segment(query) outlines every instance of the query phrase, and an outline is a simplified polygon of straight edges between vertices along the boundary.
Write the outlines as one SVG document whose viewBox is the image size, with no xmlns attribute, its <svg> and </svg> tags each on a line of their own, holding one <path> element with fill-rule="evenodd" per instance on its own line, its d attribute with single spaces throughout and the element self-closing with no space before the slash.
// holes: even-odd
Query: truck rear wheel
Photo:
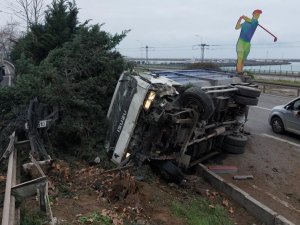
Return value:
<svg viewBox="0 0 300 225">
<path fill-rule="evenodd" d="M 240 154 L 244 153 L 245 149 L 245 146 L 247 142 L 248 138 L 244 135 L 240 134 L 241 135 L 231 135 L 225 136 L 222 145 L 222 149 L 229 153 L 236 154 Z"/>
<path fill-rule="evenodd" d="M 233 154 L 241 154 L 245 152 L 245 146 L 237 146 L 226 143 L 223 143 L 222 145 L 222 149 L 227 152 Z"/>
<path fill-rule="evenodd" d="M 243 96 L 239 95 L 235 95 L 234 98 L 235 102 L 239 104 L 244 105 L 256 106 L 258 103 L 258 98 L 248 97 Z"/>
<path fill-rule="evenodd" d="M 228 144 L 236 146 L 240 146 L 242 147 L 246 145 L 248 138 L 244 135 L 234 136 L 236 135 L 227 135 L 229 136 L 225 136 L 223 142 Z"/>
<path fill-rule="evenodd" d="M 244 86 L 238 85 L 234 87 L 238 88 L 238 94 L 242 96 L 248 97 L 255 98 L 259 97 L 261 93 L 261 91 L 257 88 L 246 86 Z"/>
<path fill-rule="evenodd" d="M 210 96 L 206 94 L 203 90 L 197 87 L 192 87 L 190 88 L 189 88 L 183 93 L 181 101 L 184 107 L 190 108 L 194 108 L 199 114 L 199 119 L 201 120 L 205 120 L 209 119 L 214 111 L 214 105 L 212 100 Z"/>
</svg>

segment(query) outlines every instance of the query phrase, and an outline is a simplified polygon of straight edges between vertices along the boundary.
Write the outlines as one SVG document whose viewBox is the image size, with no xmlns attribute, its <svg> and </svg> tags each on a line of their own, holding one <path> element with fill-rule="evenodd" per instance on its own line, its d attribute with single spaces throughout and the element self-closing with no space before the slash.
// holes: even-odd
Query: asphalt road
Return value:
<svg viewBox="0 0 300 225">
<path fill-rule="evenodd" d="M 222 178 L 240 188 L 249 194 L 257 200 L 296 224 L 300 224 L 300 180 L 299 182 L 300 173 L 298 160 L 300 156 L 300 135 L 296 135 L 291 133 L 287 133 L 280 135 L 274 133 L 268 123 L 269 114 L 272 108 L 277 105 L 283 105 L 294 99 L 289 97 L 285 97 L 266 94 L 262 94 L 259 100 L 259 104 L 250 108 L 249 112 L 248 121 L 245 126 L 245 130 L 251 133 L 248 137 L 248 141 L 245 153 L 240 155 L 225 154 L 221 160 L 221 164 L 226 165 L 235 165 L 238 169 L 238 175 L 251 175 L 255 178 L 251 180 L 246 180 L 236 181 L 232 179 L 233 174 L 220 174 Z"/>
<path fill-rule="evenodd" d="M 246 130 L 251 133 L 261 135 L 267 138 L 271 138 L 283 141 L 284 142 L 290 142 L 295 144 L 300 146 L 300 136 L 291 133 L 287 133 L 280 135 L 273 132 L 270 125 L 268 123 L 268 117 L 270 112 L 273 107 L 279 105 L 284 105 L 295 98 L 271 95 L 265 94 L 261 94 L 258 105 L 250 107 L 248 118 L 248 120 L 245 126 Z"/>
</svg>

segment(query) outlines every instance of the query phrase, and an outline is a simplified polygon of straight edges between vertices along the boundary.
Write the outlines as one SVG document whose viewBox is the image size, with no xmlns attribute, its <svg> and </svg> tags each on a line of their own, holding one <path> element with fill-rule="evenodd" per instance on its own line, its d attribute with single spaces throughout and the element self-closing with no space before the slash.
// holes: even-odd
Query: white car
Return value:
<svg viewBox="0 0 300 225">
<path fill-rule="evenodd" d="M 300 97 L 297 97 L 297 98 L 293 100 L 285 105 L 282 105 L 276 106 L 272 109 L 270 114 L 269 117 L 269 124 L 271 125 L 272 129 L 275 133 L 283 133 L 286 131 L 292 132 L 293 133 L 300 134 Z"/>
</svg>

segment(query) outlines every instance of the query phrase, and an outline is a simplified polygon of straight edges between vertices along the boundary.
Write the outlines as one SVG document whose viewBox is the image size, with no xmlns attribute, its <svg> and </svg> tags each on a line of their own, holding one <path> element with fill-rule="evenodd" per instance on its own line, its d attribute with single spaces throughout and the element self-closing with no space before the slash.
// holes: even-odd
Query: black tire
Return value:
<svg viewBox="0 0 300 225">
<path fill-rule="evenodd" d="M 244 147 L 246 144 L 248 140 L 248 138 L 246 136 L 242 135 L 237 136 L 229 135 L 227 136 L 225 136 L 223 141 L 224 143 L 240 147 Z"/>
<path fill-rule="evenodd" d="M 261 92 L 258 88 L 257 88 L 246 86 L 236 85 L 238 86 L 234 86 L 238 88 L 238 95 L 244 96 L 247 97 L 256 98 L 260 96 Z"/>
<path fill-rule="evenodd" d="M 239 104 L 244 105 L 256 106 L 258 103 L 258 98 L 247 97 L 239 95 L 235 95 L 234 98 L 235 102 Z"/>
<path fill-rule="evenodd" d="M 272 118 L 271 121 L 271 125 L 273 132 L 280 134 L 284 133 L 285 130 L 284 125 L 281 119 L 277 116 L 276 116 Z"/>
<path fill-rule="evenodd" d="M 241 154 L 245 152 L 245 146 L 237 146 L 226 143 L 223 142 L 222 147 L 223 150 L 229 153 L 234 154 Z"/>
<path fill-rule="evenodd" d="M 189 88 L 183 93 L 181 101 L 183 106 L 189 108 L 187 107 L 195 108 L 199 114 L 199 119 L 202 120 L 206 120 L 210 118 L 213 113 L 215 108 L 212 100 L 210 96 L 205 93 L 204 91 L 197 87 L 193 87 Z"/>
<path fill-rule="evenodd" d="M 165 180 L 169 182 L 173 182 L 177 184 L 181 183 L 182 179 L 183 181 L 184 176 L 181 170 L 175 165 L 172 162 L 168 161 L 162 161 L 159 166 L 160 172 L 162 176 Z"/>
<path fill-rule="evenodd" d="M 250 84 L 249 87 L 259 88 L 257 87 L 260 87 L 256 84 Z"/>
</svg>

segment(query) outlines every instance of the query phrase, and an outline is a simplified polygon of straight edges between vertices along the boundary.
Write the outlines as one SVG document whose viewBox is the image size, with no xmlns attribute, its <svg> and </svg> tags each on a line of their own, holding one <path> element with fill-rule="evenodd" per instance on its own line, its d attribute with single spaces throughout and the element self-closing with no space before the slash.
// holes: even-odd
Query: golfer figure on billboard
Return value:
<svg viewBox="0 0 300 225">
<path fill-rule="evenodd" d="M 237 42 L 236 48 L 237 54 L 237 59 L 236 72 L 240 74 L 244 73 L 243 72 L 244 63 L 247 58 L 248 54 L 249 54 L 251 45 L 250 42 L 253 36 L 258 25 L 258 19 L 262 13 L 262 11 L 260 10 L 254 10 L 252 19 L 251 19 L 246 16 L 241 16 L 237 22 L 235 29 L 237 30 L 241 28 L 241 30 L 239 38 Z M 245 21 L 241 24 L 242 20 L 244 20 Z"/>
</svg>

